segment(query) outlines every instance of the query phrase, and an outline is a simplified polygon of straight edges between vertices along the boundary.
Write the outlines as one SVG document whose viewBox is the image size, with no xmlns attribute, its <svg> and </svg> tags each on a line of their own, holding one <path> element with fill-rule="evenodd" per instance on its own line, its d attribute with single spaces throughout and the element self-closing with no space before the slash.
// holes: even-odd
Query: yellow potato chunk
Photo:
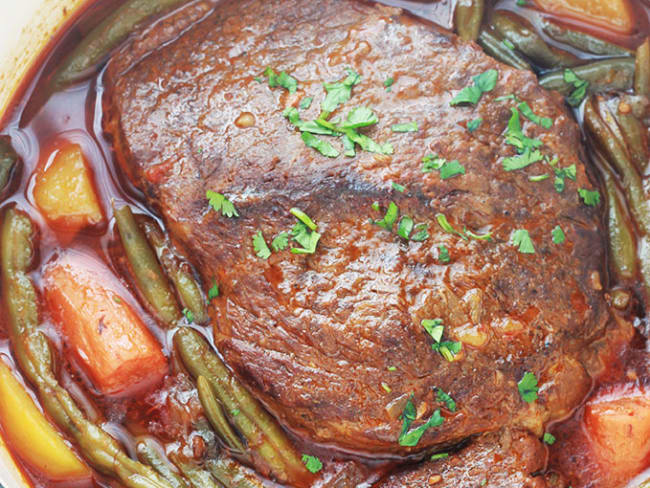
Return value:
<svg viewBox="0 0 650 488">
<path fill-rule="evenodd" d="M 99 201 L 93 186 L 92 175 L 78 144 L 68 144 L 57 153 L 50 165 L 43 167 L 37 172 L 34 189 L 34 196 L 37 207 L 49 222 L 55 226 L 74 231 L 86 226 L 99 224 L 104 217 Z"/>
<path fill-rule="evenodd" d="M 603 27 L 612 31 L 622 33 L 628 33 L 632 31 L 635 25 L 635 19 L 634 12 L 628 0 L 536 0 L 536 2 L 543 10 L 560 15 L 565 15 L 590 24 Z"/>
<path fill-rule="evenodd" d="M 90 478 L 91 471 L 75 454 L 41 412 L 5 363 L 0 358 L 0 421 L 3 436 L 11 450 L 24 462 L 39 473 L 51 480 L 77 480 Z"/>
</svg>

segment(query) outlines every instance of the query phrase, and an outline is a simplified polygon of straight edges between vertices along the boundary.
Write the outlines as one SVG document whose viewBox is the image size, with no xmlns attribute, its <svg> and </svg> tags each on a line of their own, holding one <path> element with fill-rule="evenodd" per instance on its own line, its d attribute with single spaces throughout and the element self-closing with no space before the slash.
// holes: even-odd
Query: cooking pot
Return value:
<svg viewBox="0 0 650 488">
<path fill-rule="evenodd" d="M 20 87 L 23 80 L 28 74 L 48 45 L 50 40 L 65 26 L 66 22 L 75 17 L 86 0 L 0 0 L 0 119 L 2 119 L 12 97 Z M 7 450 L 6 446 L 0 436 L 0 484 L 5 488 L 21 488 L 29 486 L 24 477 L 17 467 Z"/>
</svg>

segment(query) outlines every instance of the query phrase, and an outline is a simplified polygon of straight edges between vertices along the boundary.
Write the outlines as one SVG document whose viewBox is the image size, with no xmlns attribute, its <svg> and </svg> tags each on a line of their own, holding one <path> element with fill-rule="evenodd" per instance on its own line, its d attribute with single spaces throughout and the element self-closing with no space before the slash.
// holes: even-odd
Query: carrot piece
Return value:
<svg viewBox="0 0 650 488">
<path fill-rule="evenodd" d="M 601 394 L 590 400 L 585 407 L 584 422 L 594 451 L 602 465 L 610 472 L 625 479 L 630 479 L 646 467 L 650 461 L 650 390 L 638 385 L 626 385 L 611 391 Z"/>
<path fill-rule="evenodd" d="M 129 295 L 106 265 L 84 254 L 70 251 L 46 267 L 44 278 L 45 295 L 50 310 L 76 360 L 99 391 L 106 395 L 132 394 L 161 380 L 167 371 L 167 362 L 160 345 L 124 298 Z"/>
<path fill-rule="evenodd" d="M 629 33 L 634 29 L 636 22 L 633 10 L 628 0 L 536 0 L 536 3 L 544 10 L 557 15 L 565 15 L 587 23 L 620 33 Z"/>
<path fill-rule="evenodd" d="M 59 150 L 49 164 L 40 166 L 35 176 L 34 197 L 36 205 L 51 225 L 70 231 L 75 232 L 84 227 L 101 223 L 104 219 L 104 215 L 94 188 L 92 175 L 79 145 L 67 143 L 64 147 Z"/>
<path fill-rule="evenodd" d="M 54 481 L 66 480 L 67 481 L 87 479 L 91 478 L 91 471 L 76 455 L 64 441 L 61 435 L 48 421 L 2 359 L 0 359 L 0 422 L 4 437 L 21 460 L 47 478 Z"/>
</svg>

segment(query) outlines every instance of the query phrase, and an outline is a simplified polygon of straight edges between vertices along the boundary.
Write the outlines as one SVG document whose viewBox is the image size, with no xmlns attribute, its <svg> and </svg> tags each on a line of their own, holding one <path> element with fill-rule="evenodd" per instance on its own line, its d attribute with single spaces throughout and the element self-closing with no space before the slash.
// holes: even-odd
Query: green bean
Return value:
<svg viewBox="0 0 650 488">
<path fill-rule="evenodd" d="M 590 63 L 573 68 L 573 70 L 578 77 L 589 82 L 589 92 L 610 91 L 625 91 L 630 89 L 633 84 L 634 72 L 634 59 L 629 57 L 618 57 Z M 564 70 L 558 70 L 546 74 L 539 78 L 539 83 L 548 90 L 555 90 L 565 95 L 569 95 L 574 89 L 573 85 L 569 84 L 564 81 Z"/>
<path fill-rule="evenodd" d="M 193 488 L 220 488 L 222 485 L 214 479 L 210 472 L 203 470 L 192 462 L 177 453 L 171 453 L 170 458 L 181 471 L 187 479 L 189 479 Z"/>
<path fill-rule="evenodd" d="M 533 26 L 526 20 L 510 12 L 498 11 L 493 16 L 492 21 L 492 25 L 503 38 L 509 40 L 516 48 L 519 51 L 540 66 L 544 68 L 571 67 L 580 63 L 580 59 L 568 52 L 549 46 L 535 30 Z"/>
<path fill-rule="evenodd" d="M 108 55 L 110 51 L 123 41 L 139 22 L 151 16 L 187 1 L 188 0 L 129 0 L 123 5 L 116 9 L 88 34 L 65 59 L 53 77 L 53 83 L 56 88 L 61 88 L 71 83 L 78 81 L 89 74 L 91 70 Z"/>
<path fill-rule="evenodd" d="M 634 84 L 634 90 L 637 95 L 650 95 L 650 37 L 646 37 L 645 41 L 636 49 L 636 66 Z"/>
<path fill-rule="evenodd" d="M 542 18 L 541 23 L 542 31 L 552 39 L 559 42 L 573 47 L 585 52 L 597 55 L 622 56 L 631 56 L 632 52 L 627 49 L 582 32 L 565 28 L 546 18 Z"/>
<path fill-rule="evenodd" d="M 247 473 L 244 467 L 236 461 L 225 457 L 221 457 L 215 460 L 211 460 L 207 461 L 206 466 L 219 481 L 228 488 L 263 488 L 264 484 L 253 475 Z"/>
<path fill-rule="evenodd" d="M 614 177 L 609 169 L 602 164 L 601 173 L 604 179 L 608 204 L 608 224 L 610 256 L 612 260 L 615 273 L 620 281 L 625 280 L 630 280 L 636 277 L 638 269 L 637 264 L 637 254 L 635 237 L 626 214 L 625 206 L 616 186 Z"/>
<path fill-rule="evenodd" d="M 522 57 L 513 50 L 505 46 L 502 40 L 496 37 L 493 33 L 486 29 L 482 29 L 479 35 L 478 41 L 486 53 L 498 60 L 516 69 L 530 70 L 533 71 L 531 65 Z"/>
<path fill-rule="evenodd" d="M 463 40 L 470 41 L 476 41 L 478 38 L 484 14 L 484 0 L 459 0 L 456 6 L 454 16 L 454 23 L 458 34 Z"/>
<path fill-rule="evenodd" d="M 5 213 L 0 234 L 0 243 L 2 286 L 8 319 L 10 340 L 17 361 L 29 380 L 36 388 L 43 407 L 53 420 L 75 440 L 84 458 L 98 471 L 116 478 L 128 488 L 173 488 L 155 473 L 151 468 L 129 458 L 117 441 L 99 427 L 88 420 L 69 394 L 58 382 L 55 376 L 55 359 L 47 337 L 38 328 L 39 323 L 36 291 L 27 273 L 31 267 L 34 254 L 33 240 L 33 227 L 29 217 L 10 207 Z"/>
<path fill-rule="evenodd" d="M 207 313 L 205 297 L 199 284 L 191 271 L 191 266 L 185 260 L 185 263 L 174 250 L 169 242 L 156 224 L 147 219 L 141 222 L 141 226 L 144 232 L 155 252 L 167 275 L 174 285 L 183 306 L 192 312 L 194 322 L 201 324 L 207 322 L 209 318 Z"/>
<path fill-rule="evenodd" d="M 145 439 L 137 444 L 136 449 L 139 459 L 143 462 L 153 467 L 159 475 L 166 479 L 173 488 L 185 488 L 188 486 L 184 479 L 177 473 L 172 466 L 158 450 L 153 441 L 149 439 Z"/>
<path fill-rule="evenodd" d="M 174 342 L 183 362 L 193 377 L 204 376 L 209 382 L 214 392 L 225 408 L 226 412 L 239 412 L 229 418 L 246 440 L 249 448 L 255 452 L 254 461 L 264 463 L 259 467 L 261 472 L 271 472 L 279 481 L 295 483 L 310 477 L 301 461 L 300 457 L 281 428 L 259 403 L 239 382 L 226 367 L 219 357 L 213 352 L 205 339 L 194 329 L 183 327 L 176 332 Z"/>
<path fill-rule="evenodd" d="M 162 270 L 159 263 L 144 234 L 137 224 L 129 206 L 128 205 L 114 211 L 115 218 L 126 256 L 138 287 L 144 298 L 161 320 L 168 326 L 177 322 L 180 318 L 181 314 L 167 279 Z"/>
<path fill-rule="evenodd" d="M 197 385 L 199 396 L 201 403 L 204 408 L 207 417 L 213 427 L 221 437 L 228 447 L 239 452 L 243 453 L 245 448 L 241 441 L 228 422 L 221 406 L 214 396 L 214 392 L 208 380 L 203 376 L 197 377 Z"/>
<path fill-rule="evenodd" d="M 621 111 L 621 106 L 628 103 L 627 97 L 620 99 L 614 99 L 613 102 L 617 105 L 611 109 L 620 127 L 620 134 L 621 140 L 632 161 L 640 173 L 644 174 L 649 164 L 649 158 L 647 138 L 647 129 L 635 114 L 631 111 L 625 113 Z"/>
<path fill-rule="evenodd" d="M 13 170 L 18 165 L 19 158 L 12 146 L 9 138 L 5 136 L 0 136 L 0 192 L 3 191 L 9 182 L 10 177 Z"/>
<path fill-rule="evenodd" d="M 641 234 L 645 236 L 650 236 L 650 206 L 645 193 L 642 179 L 631 162 L 622 143 L 615 135 L 610 126 L 615 123 L 614 118 L 609 112 L 599 112 L 594 97 L 590 97 L 585 106 L 584 116 L 585 120 L 585 127 L 604 150 L 608 160 L 622 179 L 622 185 L 625 190 L 627 201 L 633 217 Z"/>
<path fill-rule="evenodd" d="M 639 257 L 641 272 L 641 276 L 645 286 L 646 294 L 646 304 L 650 303 L 650 236 L 641 236 L 638 241 Z M 646 311 L 650 306 L 646 305 Z"/>
</svg>

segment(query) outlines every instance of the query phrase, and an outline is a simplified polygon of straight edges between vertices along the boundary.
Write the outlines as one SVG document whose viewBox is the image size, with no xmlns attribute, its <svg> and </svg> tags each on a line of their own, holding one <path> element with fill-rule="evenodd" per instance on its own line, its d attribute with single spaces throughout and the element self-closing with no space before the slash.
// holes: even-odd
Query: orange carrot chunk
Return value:
<svg viewBox="0 0 650 488">
<path fill-rule="evenodd" d="M 160 345 L 124 298 L 130 296 L 105 264 L 81 253 L 70 251 L 46 267 L 44 278 L 44 286 L 47 303 L 68 347 L 95 387 L 104 395 L 116 395 L 133 394 L 161 380 L 167 371 L 167 362 Z"/>
<path fill-rule="evenodd" d="M 650 390 L 638 385 L 624 385 L 615 390 L 600 394 L 589 400 L 585 408 L 584 421 L 594 451 L 603 467 L 618 477 L 626 479 L 632 478 L 650 464 Z"/>
<path fill-rule="evenodd" d="M 628 0 L 535 0 L 538 5 L 545 11 L 558 15 L 572 17 L 580 21 L 620 33 L 630 33 L 634 28 L 636 23 L 633 10 Z"/>
</svg>

